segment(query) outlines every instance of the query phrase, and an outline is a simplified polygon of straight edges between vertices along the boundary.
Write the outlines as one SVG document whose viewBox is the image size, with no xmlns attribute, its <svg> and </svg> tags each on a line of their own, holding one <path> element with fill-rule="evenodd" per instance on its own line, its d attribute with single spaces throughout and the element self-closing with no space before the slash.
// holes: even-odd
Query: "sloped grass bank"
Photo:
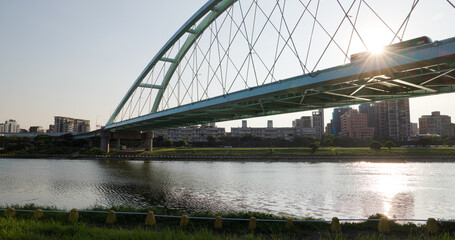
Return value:
<svg viewBox="0 0 455 240">
<path fill-rule="evenodd" d="M 5 212 L 0 212 L 0 239 L 455 239 L 455 223 L 439 223 L 441 234 L 431 235 L 426 232 L 425 225 L 421 224 L 390 222 L 390 234 L 378 234 L 378 222 L 374 221 L 354 222 L 341 222 L 342 232 L 338 234 L 330 232 L 330 223 L 322 222 L 295 222 L 292 229 L 286 228 L 284 222 L 257 222 L 256 230 L 250 231 L 248 221 L 223 221 L 223 226 L 221 230 L 214 229 L 214 220 L 207 220 L 191 219 L 186 227 L 180 227 L 180 218 L 168 218 L 156 217 L 156 224 L 152 227 L 145 225 L 145 215 L 127 215 L 117 214 L 117 221 L 113 224 L 106 224 L 107 213 L 90 213 L 80 212 L 79 220 L 75 223 L 68 222 L 68 213 L 44 213 L 43 217 L 38 220 L 33 217 L 33 213 L 16 211 L 16 216 L 9 218 L 5 216 Z M 260 213 L 247 212 L 233 213 L 218 213 L 200 212 L 188 214 L 192 217 L 214 217 L 220 215 L 227 218 L 249 219 L 252 215 L 258 219 L 274 219 L 285 220 L 286 217 Z M 152 210 L 156 215 L 182 216 L 184 213 L 172 210 L 156 208 L 134 208 L 126 206 L 117 206 L 112 208 L 94 207 L 88 210 L 97 211 L 105 211 L 112 209 L 118 212 L 138 212 L 145 213 Z M 65 211 L 49 207 L 40 207 L 33 205 L 25 206 L 12 206 L 17 209 L 23 209 L 36 210 L 34 209 Z M 381 215 L 376 214 L 369 219 L 379 219 Z M 308 220 L 317 220 L 310 218 L 298 218 Z"/>
</svg>

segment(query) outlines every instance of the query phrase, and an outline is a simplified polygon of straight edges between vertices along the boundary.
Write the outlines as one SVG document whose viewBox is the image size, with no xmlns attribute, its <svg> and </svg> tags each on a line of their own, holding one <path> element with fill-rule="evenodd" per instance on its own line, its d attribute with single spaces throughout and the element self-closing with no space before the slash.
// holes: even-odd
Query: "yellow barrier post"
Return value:
<svg viewBox="0 0 455 240">
<path fill-rule="evenodd" d="M 40 209 L 36 209 L 33 216 L 34 218 L 39 219 L 43 216 L 42 210 Z"/>
<path fill-rule="evenodd" d="M 187 226 L 187 225 L 189 222 L 188 216 L 187 215 L 183 215 L 181 218 L 180 222 L 180 226 L 183 227 Z"/>
<path fill-rule="evenodd" d="M 331 231 L 334 232 L 338 232 L 338 233 L 342 231 L 341 228 L 341 226 L 338 218 L 337 217 L 333 217 L 332 219 L 331 226 Z"/>
<path fill-rule="evenodd" d="M 222 229 L 222 218 L 221 216 L 217 216 L 215 220 L 214 227 L 217 231 L 218 230 Z"/>
<path fill-rule="evenodd" d="M 149 211 L 146 218 L 145 223 L 147 225 L 152 226 L 156 224 L 156 220 L 153 212 L 151 211 Z"/>
<path fill-rule="evenodd" d="M 79 217 L 79 213 L 78 213 L 76 208 L 73 208 L 70 212 L 68 219 L 68 221 L 73 222 L 73 223 L 77 221 Z"/>
<path fill-rule="evenodd" d="M 115 223 L 117 219 L 116 216 L 115 211 L 111 210 L 109 210 L 108 213 L 106 220 L 106 224 L 113 224 Z"/>
<path fill-rule="evenodd" d="M 288 218 L 286 222 L 285 228 L 288 230 L 292 230 L 294 227 L 293 220 L 290 218 Z"/>
<path fill-rule="evenodd" d="M 433 234 L 438 234 L 439 232 L 439 227 L 437 221 L 433 218 L 429 218 L 426 225 L 426 229 L 428 233 Z"/>
<path fill-rule="evenodd" d="M 388 221 L 387 217 L 381 217 L 378 227 L 378 231 L 381 233 L 390 233 L 389 221 Z"/>
<path fill-rule="evenodd" d="M 256 219 L 255 217 L 251 217 L 249 223 L 249 230 L 255 230 L 256 228 Z"/>
<path fill-rule="evenodd" d="M 16 213 L 15 209 L 10 207 L 11 208 L 8 208 L 5 212 L 6 217 L 11 218 L 9 217 L 13 217 L 17 214 Z"/>
</svg>

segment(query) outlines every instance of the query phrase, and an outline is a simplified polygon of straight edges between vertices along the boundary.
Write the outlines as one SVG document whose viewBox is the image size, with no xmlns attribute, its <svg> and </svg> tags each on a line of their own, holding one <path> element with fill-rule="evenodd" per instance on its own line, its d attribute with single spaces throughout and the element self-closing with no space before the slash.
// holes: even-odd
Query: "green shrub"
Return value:
<svg viewBox="0 0 455 240">
<path fill-rule="evenodd" d="M 376 141 L 372 142 L 370 145 L 370 149 L 376 150 L 380 150 L 382 148 L 382 144 Z"/>
</svg>

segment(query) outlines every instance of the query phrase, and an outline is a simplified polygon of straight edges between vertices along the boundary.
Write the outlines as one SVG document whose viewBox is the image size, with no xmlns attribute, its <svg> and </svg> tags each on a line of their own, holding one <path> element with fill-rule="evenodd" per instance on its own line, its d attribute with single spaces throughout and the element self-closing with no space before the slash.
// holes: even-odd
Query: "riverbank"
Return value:
<svg viewBox="0 0 455 240">
<path fill-rule="evenodd" d="M 55 159 L 91 159 L 98 160 L 102 159 L 117 160 L 175 161 L 225 161 L 248 162 L 349 162 L 356 161 L 379 162 L 455 162 L 455 147 L 425 148 L 398 148 L 374 150 L 369 148 L 320 148 L 313 153 L 311 149 L 305 148 L 189 148 L 183 147 L 181 148 L 157 148 L 152 151 L 135 150 L 119 151 L 110 154 L 96 155 L 86 155 L 77 153 L 68 155 L 30 154 L 0 154 L 0 158 L 32 158 Z"/>
<path fill-rule="evenodd" d="M 3 228 L 0 232 L 0 239 L 20 240 L 25 239 L 43 240 L 52 239 L 71 239 L 76 240 L 95 239 L 99 240 L 122 239 L 147 239 L 180 240 L 209 239 L 218 240 L 234 240 L 241 239 L 258 240 L 273 239 L 277 240 L 286 239 L 335 239 L 339 240 L 356 239 L 366 240 L 393 239 L 418 239 L 416 240 L 437 239 L 446 240 L 455 239 L 455 234 L 451 233 L 443 233 L 435 235 L 430 235 L 426 233 L 422 233 L 410 232 L 406 234 L 390 234 L 386 235 L 377 233 L 360 232 L 356 233 L 342 233 L 318 232 L 311 235 L 300 236 L 300 235 L 287 232 L 281 232 L 270 234 L 257 234 L 253 233 L 237 234 L 222 233 L 205 229 L 199 230 L 186 230 L 177 228 L 173 229 L 156 229 L 145 227 L 139 227 L 132 229 L 90 226 L 82 223 L 70 224 L 66 224 L 59 222 L 42 222 L 30 219 L 26 220 L 4 219 L 0 218 L 0 224 Z"/>
<path fill-rule="evenodd" d="M 378 214 L 368 217 L 369 221 L 349 222 L 341 221 L 341 233 L 331 233 L 331 222 L 317 222 L 317 219 L 303 218 L 307 222 L 300 222 L 294 221 L 293 225 L 286 224 L 287 218 L 268 214 L 248 212 L 244 213 L 210 213 L 206 212 L 187 214 L 190 219 L 186 226 L 182 226 L 181 219 L 181 213 L 171 210 L 152 208 L 137 209 L 129 207 L 109 207 L 117 213 L 115 223 L 106 224 L 108 208 L 95 207 L 87 210 L 79 210 L 79 217 L 76 223 L 68 221 L 68 213 L 45 212 L 43 216 L 37 219 L 32 212 L 23 212 L 17 211 L 15 216 L 8 218 L 1 211 L 0 224 L 1 228 L 0 239 L 92 239 L 121 239 L 125 238 L 144 239 L 260 239 L 393 239 L 454 239 L 455 223 L 438 222 L 439 234 L 429 236 L 425 224 L 403 223 L 389 221 L 390 233 L 384 234 L 378 232 L 378 219 L 382 216 Z M 156 223 L 151 226 L 145 224 L 146 214 L 142 214 L 154 210 Z M 223 217 L 221 228 L 215 229 L 214 220 L 217 215 Z M 249 219 L 254 215 L 257 220 L 254 227 L 248 222 L 239 219 Z M 33 210 L 37 208 L 33 204 L 21 208 Z M 164 218 L 162 214 L 171 214 L 176 218 Z M 57 209 L 42 207 L 39 208 L 55 211 L 63 211 Z M 129 215 L 121 214 L 127 212 L 134 213 Z M 240 220 L 227 221 L 228 218 Z"/>
</svg>

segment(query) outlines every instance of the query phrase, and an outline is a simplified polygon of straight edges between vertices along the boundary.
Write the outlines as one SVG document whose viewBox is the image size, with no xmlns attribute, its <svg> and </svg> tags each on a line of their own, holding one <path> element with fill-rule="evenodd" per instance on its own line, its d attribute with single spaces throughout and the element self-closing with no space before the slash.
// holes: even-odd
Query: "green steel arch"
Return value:
<svg viewBox="0 0 455 240">
<path fill-rule="evenodd" d="M 157 111 L 159 103 L 161 102 L 164 92 L 168 85 L 171 78 L 175 72 L 177 67 L 182 59 L 197 39 L 210 25 L 216 19 L 233 4 L 238 0 L 210 0 L 187 21 L 162 48 L 151 61 L 139 76 L 134 83 L 115 110 L 106 125 L 112 124 L 135 90 L 139 87 L 146 87 L 158 89 L 158 93 L 155 99 L 151 113 L 155 113 Z M 160 85 L 140 85 L 147 75 L 151 70 L 159 61 L 171 62 L 171 66 L 166 73 L 165 77 Z M 164 55 L 186 32 L 192 34 L 185 42 L 173 59 L 165 58 Z M 193 27 L 196 23 L 197 27 Z"/>
<path fill-rule="evenodd" d="M 364 51 L 369 49 L 362 36 L 358 21 L 362 9 L 369 12 L 387 30 L 390 37 L 385 45 L 402 40 L 412 12 L 419 1 L 409 0 L 412 4 L 410 11 L 406 12 L 393 9 L 384 9 L 390 14 L 404 13 L 404 21 L 397 23 L 395 28 L 385 21 L 369 4 L 367 0 L 358 0 L 325 2 L 321 0 L 295 0 L 294 4 L 300 8 L 292 9 L 290 0 L 263 1 L 252 0 L 209 0 L 176 32 L 153 58 L 131 86 L 107 122 L 106 129 L 117 129 L 129 124 L 134 125 L 136 130 L 152 121 L 157 127 L 204 123 L 216 120 L 220 121 L 300 111 L 379 100 L 382 95 L 386 100 L 394 90 L 387 89 L 400 83 L 398 87 L 405 89 L 409 88 L 431 94 L 455 91 L 452 88 L 438 91 L 422 86 L 441 78 L 455 79 L 453 75 L 452 58 L 433 63 L 434 66 L 417 66 L 425 69 L 435 78 L 430 78 L 423 82 L 418 82 L 416 77 L 405 83 L 401 80 L 391 80 L 394 76 L 377 75 L 358 77 L 363 74 L 363 69 L 349 73 L 352 78 L 346 78 L 341 83 L 330 81 L 316 83 L 318 74 L 326 74 L 334 65 L 337 72 L 343 72 L 350 66 L 358 66 L 357 60 L 350 61 L 350 54 L 359 52 L 351 49 L 351 44 L 357 36 L 358 45 L 363 45 Z M 221 109 L 213 110 L 214 104 L 223 104 L 230 100 L 229 111 L 238 112 L 237 106 L 243 104 L 245 109 L 260 108 L 260 114 L 244 114 L 238 113 L 236 117 L 215 117 Z M 321 60 L 330 49 L 334 49 L 344 58 L 344 63 L 321 66 Z M 272 37 L 265 32 L 266 37 L 260 36 L 266 27 L 270 28 L 276 39 L 273 50 L 256 43 Z M 277 65 L 282 66 L 283 62 L 280 57 L 294 62 L 292 67 L 299 70 L 274 75 Z M 222 38 L 221 30 L 229 32 L 228 43 L 218 41 L 212 49 L 212 38 Z M 320 10 L 324 7 L 335 7 L 339 13 L 327 16 Z M 187 67 L 196 53 L 203 55 L 194 66 Z M 253 58 L 263 68 L 257 68 L 264 73 L 260 76 L 253 76 L 257 70 L 254 65 Z M 200 69 L 204 69 L 207 76 L 207 82 L 200 81 L 196 75 L 202 75 Z M 188 97 L 189 88 L 193 87 L 204 92 L 195 94 Z M 180 94 L 180 81 L 189 81 L 185 87 L 186 93 Z M 234 49 L 243 52 L 239 58 L 229 56 Z M 408 90 L 398 97 L 404 98 L 412 96 L 412 90 Z M 335 21 L 331 29 L 325 27 L 326 21 Z M 326 38 L 325 43 L 321 37 L 312 37 L 318 31 Z M 231 47 L 231 43 L 236 41 L 237 33 L 240 37 L 239 44 Z M 145 101 L 141 97 L 145 90 L 150 92 Z M 218 51 L 218 58 L 210 59 L 212 52 Z M 271 57 L 271 62 L 266 63 L 260 57 Z M 209 87 L 219 88 L 212 92 L 208 95 Z M 306 28 L 299 35 L 293 31 Z M 249 65 L 246 73 L 242 72 L 245 64 Z M 345 42 L 339 39 L 340 34 L 347 38 Z M 272 55 L 262 53 L 275 51 L 274 60 Z M 261 22 L 258 17 L 262 17 L 263 23 L 259 23 L 257 30 L 255 23 Z M 234 25 L 235 34 L 231 40 L 231 32 Z M 208 44 L 208 49 L 195 49 Z M 247 17 L 251 17 L 252 25 L 247 23 Z M 362 56 L 368 52 L 361 52 L 355 57 Z M 321 43 L 318 50 L 314 50 L 317 43 Z M 230 23 L 230 28 L 225 24 L 226 18 Z M 294 10 L 296 16 L 287 15 Z M 280 88 L 276 96 L 271 93 Z M 308 18 L 304 25 L 299 21 Z M 194 120 L 202 115 L 204 120 Z M 294 46 L 301 42 L 304 47 Z M 329 80 L 342 75 L 338 73 Z M 282 54 L 283 50 L 288 51 L 288 55 Z M 337 100 L 336 98 L 348 99 L 348 101 Z M 160 123 L 174 121 L 168 125 Z M 253 66 L 250 74 L 250 60 Z M 228 76 L 228 69 L 234 72 Z M 279 104 L 286 106 L 279 110 Z M 289 86 L 282 88 L 284 82 Z M 402 1 L 395 5 L 404 5 Z M 315 59 L 309 61 L 309 55 Z M 310 38 L 307 42 L 302 38 Z M 302 107 L 305 103 L 310 107 Z M 152 125 L 147 129 L 155 129 Z M 232 88 L 233 83 L 239 84 Z M 305 85 L 312 85 L 308 89 Z M 319 71 L 316 67 L 324 69 Z"/>
</svg>

